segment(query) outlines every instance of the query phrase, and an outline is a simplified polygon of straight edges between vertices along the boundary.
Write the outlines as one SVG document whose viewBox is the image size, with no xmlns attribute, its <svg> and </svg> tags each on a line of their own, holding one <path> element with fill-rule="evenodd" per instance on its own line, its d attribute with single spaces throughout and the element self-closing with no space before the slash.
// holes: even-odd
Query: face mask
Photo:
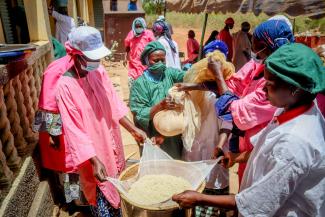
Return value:
<svg viewBox="0 0 325 217">
<path fill-rule="evenodd" d="M 156 63 L 152 65 L 151 64 L 148 68 L 148 70 L 151 72 L 155 74 L 163 74 L 166 69 L 166 65 L 164 64 L 165 63 L 159 62 L 157 63 Z"/>
<path fill-rule="evenodd" d="M 266 48 L 267 47 L 264 48 L 256 53 L 255 54 L 252 50 L 251 53 L 251 60 L 252 58 L 255 62 L 259 63 L 261 63 L 265 60 L 264 59 L 260 59 L 258 58 L 258 54 L 265 50 Z"/>
<path fill-rule="evenodd" d="M 138 35 L 140 35 L 144 30 L 145 29 L 141 27 L 139 28 L 135 28 L 135 33 Z"/>
<path fill-rule="evenodd" d="M 100 64 L 100 62 L 89 62 L 85 63 L 88 65 L 85 66 L 81 65 L 81 69 L 89 72 L 96 70 L 99 66 Z"/>
<path fill-rule="evenodd" d="M 90 72 L 95 70 L 99 67 L 100 63 L 99 61 L 93 62 L 87 61 L 81 57 L 86 63 L 86 65 L 85 67 L 82 63 L 81 65 L 80 63 L 81 67 L 82 70 Z"/>
</svg>

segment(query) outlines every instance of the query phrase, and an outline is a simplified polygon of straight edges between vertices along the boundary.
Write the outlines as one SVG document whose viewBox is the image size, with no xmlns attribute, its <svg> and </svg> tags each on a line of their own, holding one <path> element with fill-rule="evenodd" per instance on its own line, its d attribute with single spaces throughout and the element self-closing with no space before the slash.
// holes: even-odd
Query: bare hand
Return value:
<svg viewBox="0 0 325 217">
<path fill-rule="evenodd" d="M 53 12 L 53 6 L 52 5 L 48 7 L 48 12 L 51 16 Z"/>
<path fill-rule="evenodd" d="M 231 152 L 226 152 L 225 154 L 224 152 L 224 157 L 221 161 L 221 165 L 226 168 L 228 168 L 232 167 L 235 163 L 235 154 Z"/>
<path fill-rule="evenodd" d="M 172 97 L 168 96 L 160 103 L 162 109 L 160 110 L 182 110 L 183 108 L 184 107 L 180 104 L 175 103 L 171 98 Z"/>
<path fill-rule="evenodd" d="M 222 69 L 222 63 L 218 60 L 213 60 L 211 56 L 208 59 L 208 69 L 214 74 L 217 79 L 223 78 Z"/>
<path fill-rule="evenodd" d="M 59 150 L 60 148 L 60 140 L 59 136 L 52 136 L 51 134 L 50 139 L 50 146 L 56 150 Z"/>
<path fill-rule="evenodd" d="M 224 156 L 224 153 L 222 149 L 218 147 L 217 146 L 214 150 L 214 152 L 212 158 L 212 159 L 216 159 L 221 156 Z"/>
<path fill-rule="evenodd" d="M 102 162 L 95 156 L 96 157 L 91 158 L 90 161 L 93 167 L 93 172 L 94 176 L 98 181 L 103 182 L 107 181 L 106 178 L 108 176 L 106 170 L 106 169 Z"/>
<path fill-rule="evenodd" d="M 142 130 L 138 128 L 137 128 L 132 132 L 131 133 L 131 134 L 134 138 L 139 144 L 143 144 L 147 137 L 146 133 Z"/>
<path fill-rule="evenodd" d="M 160 146 L 164 141 L 164 137 L 160 135 L 154 137 L 152 137 L 151 140 L 154 144 Z"/>
<path fill-rule="evenodd" d="M 172 199 L 174 201 L 179 204 L 180 207 L 185 208 L 191 208 L 198 204 L 199 198 L 201 194 L 195 191 L 192 191 L 188 190 L 184 192 L 173 196 Z"/>
</svg>

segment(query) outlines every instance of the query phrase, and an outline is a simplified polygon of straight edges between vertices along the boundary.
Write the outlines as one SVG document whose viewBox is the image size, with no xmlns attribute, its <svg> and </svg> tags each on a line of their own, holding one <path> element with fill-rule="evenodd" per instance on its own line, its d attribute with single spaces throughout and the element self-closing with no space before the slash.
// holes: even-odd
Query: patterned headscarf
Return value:
<svg viewBox="0 0 325 217">
<path fill-rule="evenodd" d="M 205 56 L 208 53 L 212 52 L 216 50 L 217 50 L 221 51 L 227 58 L 228 52 L 228 48 L 227 46 L 223 41 L 219 40 L 215 40 L 211 42 L 206 45 L 203 50 Z"/>
<path fill-rule="evenodd" d="M 146 23 L 144 19 L 145 18 L 139 17 L 135 19 L 132 24 L 132 30 L 135 36 L 137 36 L 141 34 L 137 34 L 135 30 L 137 28 L 135 27 L 138 23 L 139 24 L 143 27 L 142 28 L 146 29 L 147 27 Z"/>
<path fill-rule="evenodd" d="M 165 21 L 159 20 L 160 21 L 156 21 L 153 25 L 153 32 L 163 36 L 167 41 L 170 47 L 175 54 L 176 52 L 176 47 L 171 37 L 170 32 L 168 25 Z"/>
<path fill-rule="evenodd" d="M 293 33 L 289 26 L 285 21 L 281 20 L 269 20 L 264 22 L 257 26 L 253 34 L 253 35 L 257 40 L 261 40 L 265 42 L 268 47 L 272 51 L 274 51 L 278 49 L 282 45 L 294 42 L 295 40 Z"/>
</svg>

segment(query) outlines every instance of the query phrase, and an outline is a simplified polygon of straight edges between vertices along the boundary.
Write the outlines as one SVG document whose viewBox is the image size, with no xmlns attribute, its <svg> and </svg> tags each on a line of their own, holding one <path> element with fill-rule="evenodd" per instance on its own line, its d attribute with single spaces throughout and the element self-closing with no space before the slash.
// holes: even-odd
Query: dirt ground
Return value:
<svg viewBox="0 0 325 217">
<path fill-rule="evenodd" d="M 116 90 L 119 95 L 126 104 L 129 100 L 129 93 L 127 72 L 127 68 L 120 62 L 115 63 L 111 63 L 103 62 L 106 68 Z M 123 141 L 125 154 L 126 158 L 135 159 L 139 159 L 140 157 L 139 150 L 138 146 L 132 136 L 123 128 L 121 128 L 122 137 Z M 173 39 L 177 42 L 179 46 L 179 50 L 186 53 L 186 47 L 187 33 L 188 29 L 178 28 L 174 30 Z M 88 215 L 80 212 L 76 212 L 71 215 L 66 211 L 66 208 L 60 208 L 56 206 L 53 212 L 53 217 L 84 217 Z M 236 172 L 237 170 L 237 164 L 234 167 L 230 169 L 230 192 L 234 193 L 238 192 L 238 185 Z M 192 29 L 197 33 L 196 37 L 199 42 L 200 38 L 200 30 L 196 29 Z M 132 115 L 129 112 L 129 118 L 132 119 Z M 207 34 L 210 35 L 209 31 Z"/>
</svg>

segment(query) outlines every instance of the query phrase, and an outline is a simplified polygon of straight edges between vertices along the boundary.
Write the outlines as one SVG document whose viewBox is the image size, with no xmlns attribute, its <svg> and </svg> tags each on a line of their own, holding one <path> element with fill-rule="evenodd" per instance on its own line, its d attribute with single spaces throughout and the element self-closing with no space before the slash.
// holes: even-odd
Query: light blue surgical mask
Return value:
<svg viewBox="0 0 325 217">
<path fill-rule="evenodd" d="M 81 57 L 86 63 L 86 65 L 85 67 L 82 63 L 81 65 L 81 69 L 85 71 L 92 72 L 90 71 L 95 71 L 99 66 L 100 65 L 100 61 L 88 61 Z"/>
<path fill-rule="evenodd" d="M 140 27 L 139 28 L 135 28 L 135 31 L 136 35 L 139 35 L 143 33 L 144 32 L 144 28 Z"/>
</svg>

